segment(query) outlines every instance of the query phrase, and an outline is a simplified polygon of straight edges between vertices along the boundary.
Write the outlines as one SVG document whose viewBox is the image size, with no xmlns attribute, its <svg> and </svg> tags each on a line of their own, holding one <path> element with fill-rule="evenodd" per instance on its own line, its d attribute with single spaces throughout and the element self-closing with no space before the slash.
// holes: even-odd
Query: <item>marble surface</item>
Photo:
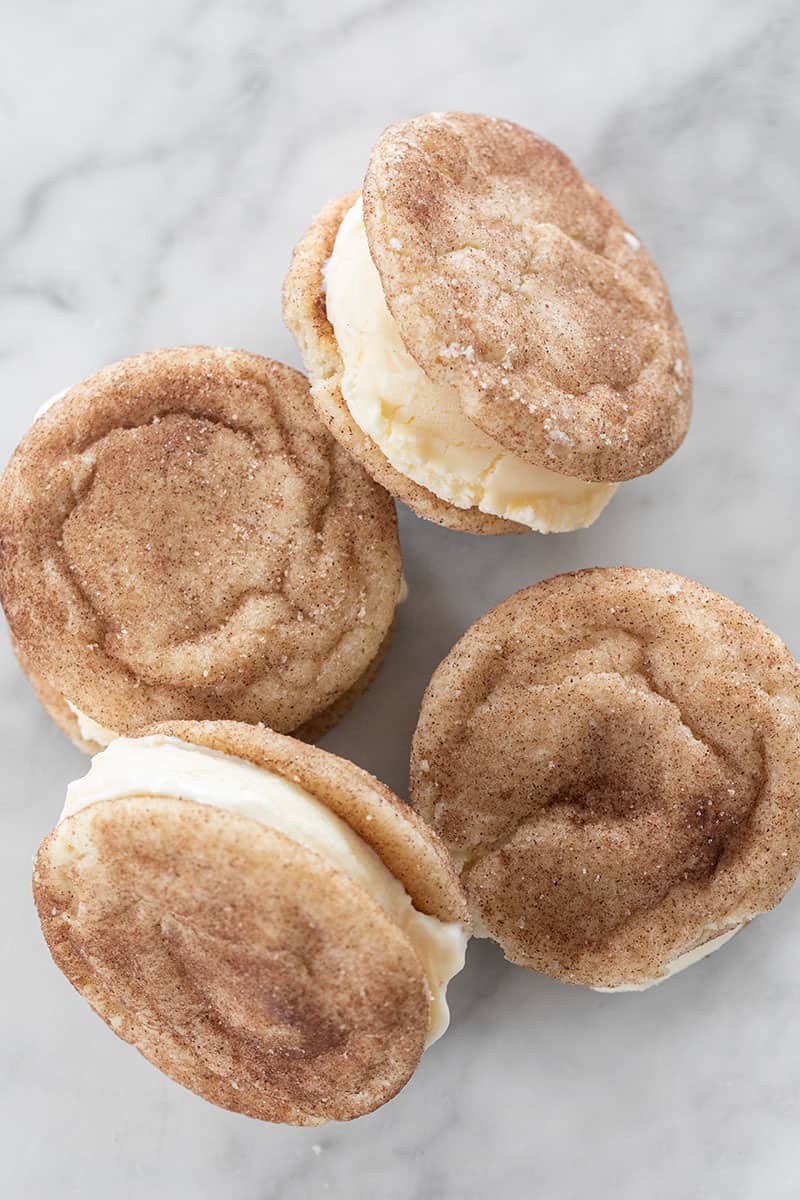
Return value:
<svg viewBox="0 0 800 1200">
<path fill-rule="evenodd" d="M 573 535 L 476 540 L 400 515 L 411 598 L 378 683 L 326 743 L 404 790 L 409 743 L 422 690 L 435 665 L 473 618 L 520 586 L 566 568 L 611 563 L 664 566 L 697 578 L 752 608 L 800 653 L 798 499 L 800 404 L 796 386 L 798 9 L 790 0 L 638 0 L 487 3 L 483 0 L 300 0 L 163 0 L 159 3 L 32 0 L 8 9 L 0 42 L 0 141 L 5 169 L 0 207 L 0 453 L 5 460 L 42 399 L 108 361 L 155 346 L 191 342 L 238 344 L 298 363 L 281 321 L 279 291 L 291 246 L 321 202 L 358 184 L 374 137 L 393 118 L 431 109 L 466 108 L 515 118 L 561 143 L 622 210 L 665 270 L 693 352 L 697 414 L 683 451 L 655 475 L 624 487 L 594 529 Z M 83 759 L 44 718 L 3 640 L 0 650 L 0 760 L 2 764 L 2 924 L 0 1190 L 8 1197 L 288 1200 L 375 1197 L 381 1200 L 502 1197 L 787 1200 L 800 1192 L 799 891 L 703 965 L 645 995 L 603 996 L 569 988 L 507 965 L 489 944 L 472 944 L 466 970 L 452 987 L 453 1026 L 394 1103 L 355 1124 L 308 1131 L 266 1126 L 214 1109 L 166 1080 L 106 1030 L 54 969 L 38 932 L 29 893 L 30 855 L 60 810 L 66 781 L 82 771 Z"/>
</svg>

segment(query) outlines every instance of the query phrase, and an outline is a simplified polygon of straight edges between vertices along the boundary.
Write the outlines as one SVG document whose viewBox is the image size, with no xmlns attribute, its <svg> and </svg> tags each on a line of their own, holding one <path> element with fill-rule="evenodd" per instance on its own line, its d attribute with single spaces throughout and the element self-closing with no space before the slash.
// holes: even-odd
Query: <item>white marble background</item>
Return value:
<svg viewBox="0 0 800 1200">
<path fill-rule="evenodd" d="M 463 108 L 512 117 L 558 141 L 620 207 L 663 265 L 693 351 L 697 412 L 685 449 L 655 476 L 626 486 L 594 529 L 574 535 L 476 540 L 401 516 L 411 597 L 380 681 L 327 742 L 404 791 L 409 742 L 421 693 L 435 664 L 474 617 L 518 587 L 565 568 L 620 562 L 673 568 L 712 585 L 756 611 L 800 654 L 796 345 L 798 317 L 798 8 L 791 0 L 513 0 L 331 0 L 327 3 L 256 0 L 30 0 L 4 6 L 0 48 L 0 454 L 5 460 L 42 399 L 108 361 L 155 346 L 197 341 L 240 345 L 298 362 L 280 319 L 279 289 L 292 243 L 321 202 L 359 183 L 371 144 L 386 122 L 428 109 Z M 307 1131 L 266 1126 L 214 1109 L 170 1083 L 107 1031 L 54 969 L 39 935 L 29 895 L 30 855 L 60 810 L 65 783 L 84 763 L 41 713 L 3 641 L 0 657 L 2 984 L 0 991 L 0 1192 L 9 1199 L 300 1200 L 310 1197 L 399 1200 L 613 1197 L 617 1200 L 789 1200 L 800 1192 L 800 891 L 706 963 L 645 996 L 612 997 L 569 988 L 511 967 L 487 944 L 473 944 L 466 971 L 452 988 L 453 1027 L 393 1104 L 354 1124 Z"/>
</svg>

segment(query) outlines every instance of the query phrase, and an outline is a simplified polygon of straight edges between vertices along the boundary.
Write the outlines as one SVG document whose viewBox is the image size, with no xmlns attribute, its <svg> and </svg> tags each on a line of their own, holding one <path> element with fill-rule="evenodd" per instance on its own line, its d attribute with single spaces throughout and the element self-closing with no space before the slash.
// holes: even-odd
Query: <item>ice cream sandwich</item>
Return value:
<svg viewBox="0 0 800 1200">
<path fill-rule="evenodd" d="M 438 668 L 426 692 L 412 749 L 411 802 L 446 842 L 460 873 L 478 933 L 498 941 L 509 960 L 566 981 L 602 989 L 640 989 L 659 982 L 721 946 L 755 917 L 774 907 L 794 882 L 800 866 L 800 672 L 786 646 L 758 620 L 727 598 L 669 572 L 623 568 L 588 570 L 547 580 L 512 596 L 473 624 Z"/>
<path fill-rule="evenodd" d="M 687 349 L 664 282 L 641 240 L 556 146 L 515 124 L 477 115 L 432 113 L 386 129 L 372 152 L 361 192 L 344 196 L 322 210 L 296 248 L 284 288 L 284 317 L 302 349 L 315 403 L 334 435 L 383 486 L 425 518 L 476 533 L 571 530 L 592 523 L 607 504 L 618 483 L 653 471 L 679 447 L 688 427 L 691 403 L 691 374 Z"/>
<path fill-rule="evenodd" d="M 196 347 L 155 351 L 114 364 L 62 394 L 34 421 L 0 480 L 0 592 L 18 657 L 48 711 L 78 744 L 91 751 L 144 724 L 167 719 L 236 719 L 314 738 L 336 721 L 374 676 L 387 645 L 401 586 L 401 561 L 393 501 L 333 439 L 317 416 L 304 377 L 283 364 L 243 351 Z"/>
<path fill-rule="evenodd" d="M 423 822 L 378 781 L 349 762 L 271 731 L 232 722 L 176 723 L 117 739 L 94 759 L 87 776 L 70 785 L 62 819 L 37 852 L 33 890 L 45 937 L 56 964 L 112 1030 L 171 1078 L 217 1105 L 264 1120 L 303 1125 L 355 1118 L 384 1104 L 410 1079 L 425 1049 L 447 1027 L 446 983 L 462 967 L 469 923 L 462 892 L 444 848 Z"/>
</svg>

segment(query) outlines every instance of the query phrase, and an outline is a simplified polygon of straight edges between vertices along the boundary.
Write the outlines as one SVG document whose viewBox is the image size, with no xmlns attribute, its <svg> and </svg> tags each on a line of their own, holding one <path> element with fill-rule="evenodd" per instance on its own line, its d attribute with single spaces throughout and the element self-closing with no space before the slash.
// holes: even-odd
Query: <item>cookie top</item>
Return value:
<svg viewBox="0 0 800 1200">
<path fill-rule="evenodd" d="M 319 855 L 253 819 L 208 805 L 155 795 L 95 801 L 64 819 L 41 845 L 35 864 L 34 893 L 45 936 L 56 963 L 112 1029 L 169 1076 L 215 1104 L 265 1120 L 309 1124 L 357 1117 L 390 1099 L 414 1072 L 426 1042 L 430 1002 L 421 963 L 407 937 L 367 892 Z M 361 835 L 410 891 L 415 906 L 445 920 L 466 920 L 463 897 L 448 858 L 428 829 L 382 785 L 352 764 L 265 730 L 229 723 L 173 723 L 146 730 L 245 758 L 304 787 Z"/>
<path fill-rule="evenodd" d="M 438 668 L 425 695 L 412 750 L 411 802 L 442 836 L 458 863 L 473 915 L 511 960 L 572 982 L 604 987 L 643 986 L 664 976 L 674 959 L 776 905 L 794 880 L 800 866 L 800 673 L 788 650 L 761 622 L 729 600 L 679 576 L 660 571 L 619 568 L 565 574 L 519 592 L 475 623 Z"/>
<path fill-rule="evenodd" d="M 156 351 L 115 364 L 76 386 L 32 425 L 0 481 L 0 587 L 8 620 L 23 661 L 56 692 L 103 725 L 121 733 L 166 718 L 236 718 L 291 731 L 327 709 L 366 673 L 391 627 L 400 583 L 401 564 L 393 502 L 327 433 L 315 413 L 304 377 L 280 363 L 240 351 L 196 347 Z"/>
<path fill-rule="evenodd" d="M 687 430 L 691 404 L 691 374 L 686 346 L 663 279 L 641 243 L 607 201 L 585 181 L 566 156 L 551 143 L 510 122 L 475 114 L 428 114 L 387 128 L 372 153 L 363 187 L 364 217 L 372 257 L 380 274 L 386 301 L 409 351 L 432 380 L 454 386 L 467 417 L 504 446 L 534 464 L 589 481 L 621 481 L 652 471 L 678 448 Z"/>
</svg>

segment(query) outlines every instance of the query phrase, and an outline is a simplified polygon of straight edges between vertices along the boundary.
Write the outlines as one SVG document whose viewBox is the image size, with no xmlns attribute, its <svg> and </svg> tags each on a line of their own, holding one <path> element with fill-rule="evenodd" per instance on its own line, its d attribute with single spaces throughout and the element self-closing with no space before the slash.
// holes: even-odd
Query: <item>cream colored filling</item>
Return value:
<svg viewBox="0 0 800 1200">
<path fill-rule="evenodd" d="M 416 910 L 403 886 L 368 844 L 331 810 L 297 784 L 242 759 L 159 735 L 140 738 L 117 737 L 108 748 L 94 757 L 87 775 L 69 785 L 62 819 L 97 801 L 140 795 L 166 796 L 211 805 L 254 819 L 312 850 L 366 891 L 407 936 L 423 965 L 431 998 L 430 1021 L 426 1047 L 442 1035 L 450 1022 L 446 996 L 447 983 L 464 965 L 467 936 L 461 924 L 444 922 Z"/>
<path fill-rule="evenodd" d="M 69 700 L 64 698 L 67 705 L 77 720 L 81 737 L 86 741 L 93 742 L 101 746 L 106 747 L 119 736 L 116 732 L 96 721 L 83 712 Z"/>
<path fill-rule="evenodd" d="M 617 485 L 585 482 L 527 463 L 478 429 L 463 415 L 456 390 L 432 382 L 408 352 L 386 303 L 380 278 L 369 252 L 360 198 L 343 219 L 324 271 L 327 311 L 344 365 L 342 393 L 354 421 L 376 444 L 395 470 L 460 509 L 472 508 L 521 523 L 541 532 L 567 531 L 592 524 L 613 495 Z M 474 354 L 471 346 L 443 348 L 443 358 Z M 559 441 L 566 436 L 556 429 L 552 436 Z"/>
</svg>

